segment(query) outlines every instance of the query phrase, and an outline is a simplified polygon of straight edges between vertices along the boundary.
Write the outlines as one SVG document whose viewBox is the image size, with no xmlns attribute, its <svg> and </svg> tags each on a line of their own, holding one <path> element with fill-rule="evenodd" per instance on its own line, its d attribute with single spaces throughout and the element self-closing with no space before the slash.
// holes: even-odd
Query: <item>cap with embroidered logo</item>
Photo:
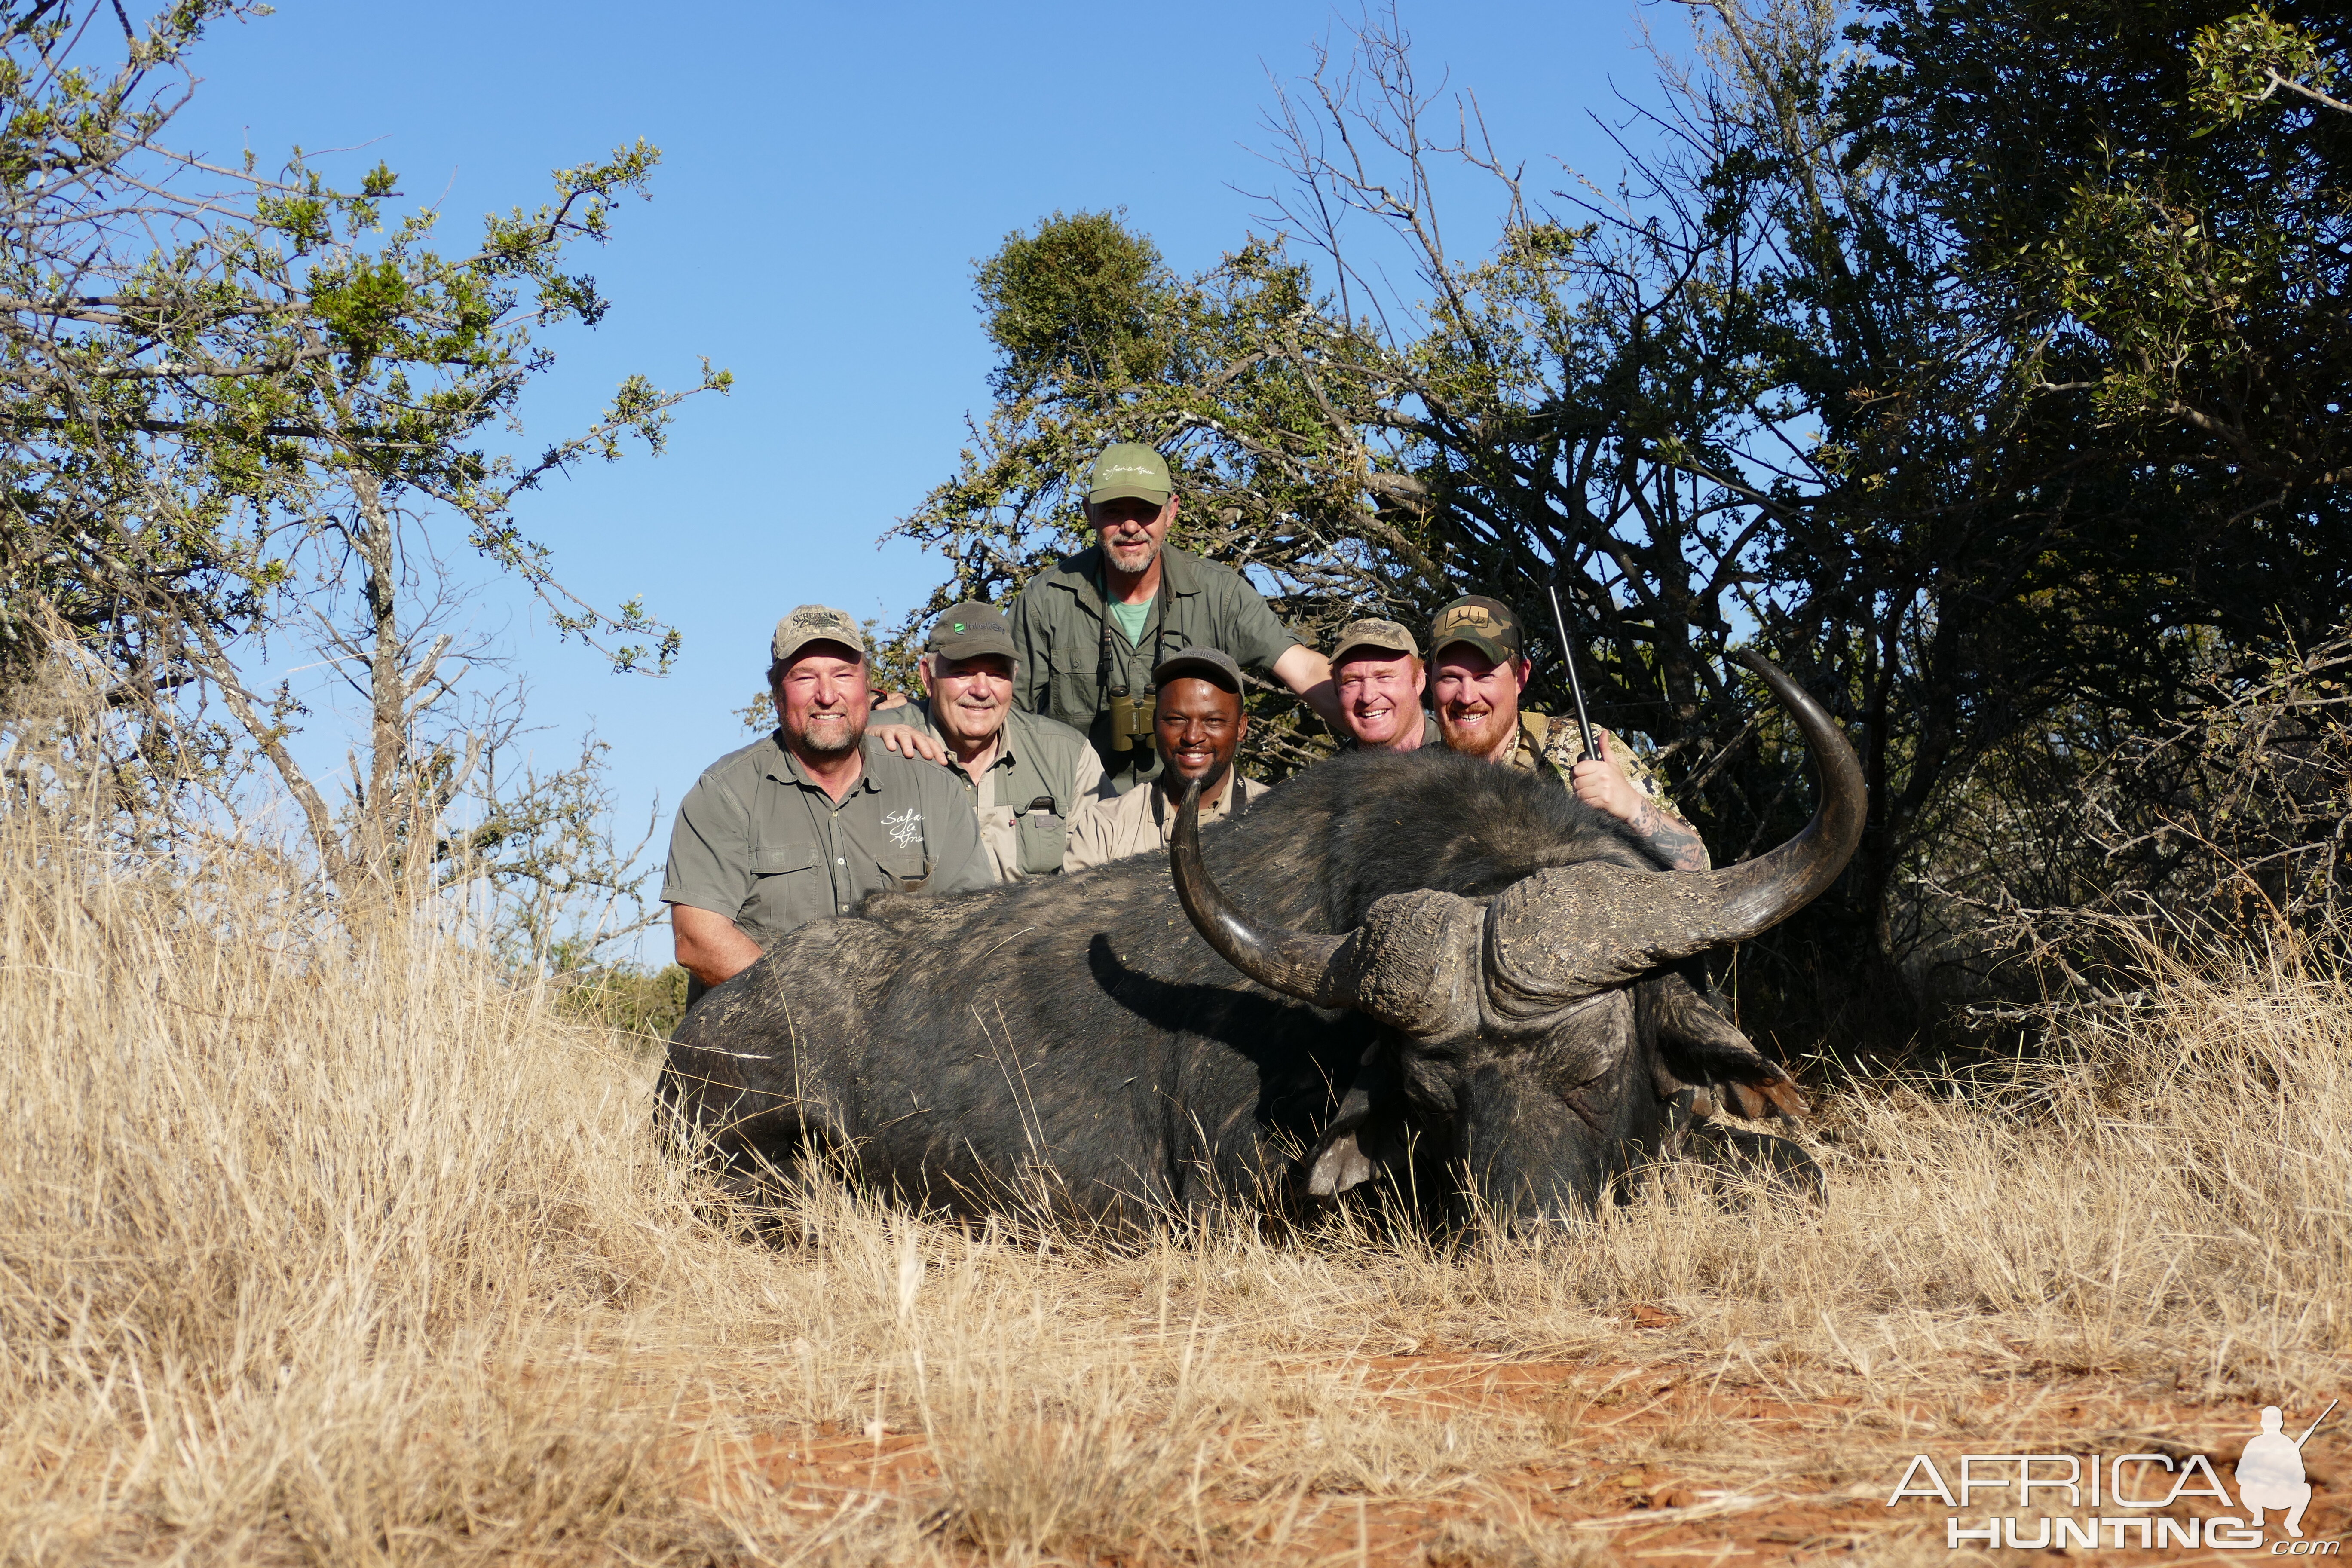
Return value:
<svg viewBox="0 0 2352 1568">
<path fill-rule="evenodd" d="M 1409 631 L 1401 623 L 1381 618 L 1363 618 L 1349 623 L 1340 630 L 1329 660 L 1335 667 L 1354 651 L 1420 658 L 1420 649 Z"/>
<path fill-rule="evenodd" d="M 1496 663 L 1524 658 L 1525 642 L 1520 624 L 1509 607 L 1499 600 L 1482 595 L 1464 595 L 1444 605 L 1433 620 L 1429 642 L 1432 658 L 1436 658 L 1450 643 L 1465 643 L 1474 647 Z"/>
<path fill-rule="evenodd" d="M 812 642 L 826 641 L 841 644 L 862 659 L 866 650 L 864 635 L 857 622 L 845 612 L 822 605 L 799 605 L 779 622 L 772 639 L 772 659 L 779 663 L 790 658 Z"/>
<path fill-rule="evenodd" d="M 993 654 L 1017 660 L 1017 653 L 1008 621 L 996 607 L 979 601 L 965 601 L 948 607 L 934 624 L 925 643 L 926 650 L 952 660 Z"/>
<path fill-rule="evenodd" d="M 1173 489 L 1166 460 L 1154 447 L 1136 443 L 1118 443 L 1099 454 L 1089 472 L 1086 498 L 1089 506 L 1121 498 L 1139 498 L 1158 506 L 1165 504 Z"/>
</svg>

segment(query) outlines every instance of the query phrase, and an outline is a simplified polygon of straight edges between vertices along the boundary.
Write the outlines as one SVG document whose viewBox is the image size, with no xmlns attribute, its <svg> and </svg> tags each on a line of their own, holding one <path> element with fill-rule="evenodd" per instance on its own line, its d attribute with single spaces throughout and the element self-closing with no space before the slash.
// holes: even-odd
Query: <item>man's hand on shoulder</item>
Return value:
<svg viewBox="0 0 2352 1568">
<path fill-rule="evenodd" d="M 948 750 L 939 739 L 902 722 L 870 723 L 867 734 L 895 754 L 942 764 L 948 760 Z M 877 720 L 887 719 L 887 710 L 882 710 L 874 715 Z"/>
</svg>

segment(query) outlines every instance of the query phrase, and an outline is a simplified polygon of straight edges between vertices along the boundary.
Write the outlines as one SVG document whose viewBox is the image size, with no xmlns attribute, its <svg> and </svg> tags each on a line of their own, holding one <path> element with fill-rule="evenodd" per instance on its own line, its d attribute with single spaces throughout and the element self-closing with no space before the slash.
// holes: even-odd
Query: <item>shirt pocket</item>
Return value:
<svg viewBox="0 0 2352 1568">
<path fill-rule="evenodd" d="M 752 869 L 755 879 L 814 870 L 819 867 L 822 858 L 818 845 L 807 843 L 758 847 L 754 848 Z"/>
<path fill-rule="evenodd" d="M 833 884 L 819 845 L 804 841 L 753 846 L 751 858 L 751 889 L 738 922 L 766 946 L 801 924 L 835 913 Z"/>
<path fill-rule="evenodd" d="M 1035 876 L 1059 872 L 1068 842 L 1068 820 L 1057 813 L 1023 810 L 1014 815 L 1013 828 L 1019 868 L 1024 876 Z"/>
</svg>

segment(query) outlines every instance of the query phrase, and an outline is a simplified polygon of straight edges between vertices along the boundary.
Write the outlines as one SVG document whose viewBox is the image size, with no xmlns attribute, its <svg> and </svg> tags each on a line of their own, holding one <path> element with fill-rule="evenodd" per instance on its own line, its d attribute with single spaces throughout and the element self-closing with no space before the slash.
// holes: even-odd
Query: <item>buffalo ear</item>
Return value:
<svg viewBox="0 0 2352 1568">
<path fill-rule="evenodd" d="M 1311 1197 L 1332 1198 L 1371 1179 L 1378 1165 L 1391 1156 L 1394 1126 L 1392 1085 L 1377 1044 L 1368 1051 L 1354 1081 L 1304 1162 L 1305 1189 Z"/>
<path fill-rule="evenodd" d="M 1332 1198 L 1370 1180 L 1374 1171 L 1370 1159 L 1364 1153 L 1354 1128 L 1336 1134 L 1327 1133 L 1311 1157 L 1307 1166 L 1307 1193 L 1315 1197 Z"/>
<path fill-rule="evenodd" d="M 1670 1094 L 1679 1086 L 1713 1087 L 1726 1108 L 1749 1120 L 1801 1120 L 1811 1110 L 1804 1097 L 1784 1069 L 1768 1059 L 1681 974 L 1671 973 L 1658 977 L 1648 988 L 1660 1058 L 1661 1092 Z"/>
</svg>

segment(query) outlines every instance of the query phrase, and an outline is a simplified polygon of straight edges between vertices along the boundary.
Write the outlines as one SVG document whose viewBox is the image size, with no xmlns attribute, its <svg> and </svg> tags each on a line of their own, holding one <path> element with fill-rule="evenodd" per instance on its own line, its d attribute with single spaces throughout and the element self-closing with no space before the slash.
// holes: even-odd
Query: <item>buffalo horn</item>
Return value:
<svg viewBox="0 0 2352 1568">
<path fill-rule="evenodd" d="M 1202 784 L 1196 779 L 1186 785 L 1170 840 L 1171 872 L 1179 899 L 1190 921 L 1211 947 L 1244 975 L 1265 987 L 1324 1007 L 1349 1007 L 1355 998 L 1351 966 L 1337 963 L 1349 938 L 1259 927 L 1223 895 L 1206 870 L 1200 850 L 1198 820 Z"/>
<path fill-rule="evenodd" d="M 1810 824 L 1789 842 L 1750 861 L 1705 873 L 1650 873 L 1589 862 L 1538 873 L 1504 893 L 1488 930 L 1487 965 L 1494 1002 L 1506 1013 L 1528 1012 L 1629 981 L 1661 965 L 1730 942 L 1748 939 L 1788 918 L 1827 889 L 1853 855 L 1864 827 L 1866 796 L 1859 763 L 1837 726 L 1799 685 L 1761 657 L 1745 652 L 1733 656 L 1760 677 L 1798 721 L 1821 775 L 1820 803 Z"/>
<path fill-rule="evenodd" d="M 1182 908 L 1197 931 L 1232 967 L 1260 985 L 1322 1007 L 1355 1009 L 1414 1036 L 1430 1037 L 1475 1025 L 1477 1016 L 1476 965 L 1483 915 L 1479 907 L 1452 894 L 1421 889 L 1376 900 L 1360 927 L 1342 937 L 1260 926 L 1228 900 L 1207 872 L 1199 849 L 1199 782 L 1189 784 L 1179 807 L 1170 843 L 1172 877 Z"/>
</svg>

